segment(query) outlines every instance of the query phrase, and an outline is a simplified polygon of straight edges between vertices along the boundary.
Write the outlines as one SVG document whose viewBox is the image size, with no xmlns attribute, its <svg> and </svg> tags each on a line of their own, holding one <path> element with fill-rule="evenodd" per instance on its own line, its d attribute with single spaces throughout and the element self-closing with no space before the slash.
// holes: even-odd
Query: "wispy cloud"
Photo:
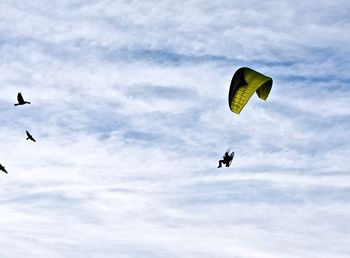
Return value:
<svg viewBox="0 0 350 258">
<path fill-rule="evenodd" d="M 350 201 L 349 168 L 350 140 L 349 85 L 349 5 L 345 0 L 296 3 L 288 1 L 170 1 L 76 1 L 44 2 L 3 1 L 0 5 L 0 81 L 2 88 L 0 99 L 0 144 L 0 161 L 10 173 L 0 177 L 0 257 L 8 257 L 284 257 L 348 257 Z M 228 110 L 227 93 L 233 72 L 241 66 L 249 66 L 273 77 L 274 84 L 268 100 L 264 103 L 254 95 L 239 117 Z M 217 161 L 229 146 L 237 152 L 231 169 L 216 169 Z M 19 90 L 32 104 L 15 108 L 16 95 Z M 38 143 L 26 141 L 25 130 L 30 130 Z"/>
</svg>

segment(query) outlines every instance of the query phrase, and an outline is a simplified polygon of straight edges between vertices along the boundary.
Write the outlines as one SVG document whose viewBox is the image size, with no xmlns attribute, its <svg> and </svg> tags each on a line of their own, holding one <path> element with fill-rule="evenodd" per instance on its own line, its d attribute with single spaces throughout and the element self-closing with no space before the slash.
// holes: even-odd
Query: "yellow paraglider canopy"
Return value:
<svg viewBox="0 0 350 258">
<path fill-rule="evenodd" d="M 253 94 L 256 92 L 260 99 L 266 100 L 270 92 L 273 82 L 271 78 L 260 73 L 252 69 L 246 67 L 242 67 L 237 70 L 234 75 L 231 82 L 229 94 L 229 104 L 231 111 L 239 115 L 241 111 Z"/>
</svg>

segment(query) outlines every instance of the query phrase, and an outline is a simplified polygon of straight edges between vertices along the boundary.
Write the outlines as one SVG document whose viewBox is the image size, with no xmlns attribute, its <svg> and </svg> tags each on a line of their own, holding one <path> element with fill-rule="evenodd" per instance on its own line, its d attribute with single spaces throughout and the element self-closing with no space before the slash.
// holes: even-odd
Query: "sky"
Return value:
<svg viewBox="0 0 350 258">
<path fill-rule="evenodd" d="M 307 0 L 302 2 L 282 0 L 193 0 L 133 1 L 87 0 L 33 1 L 3 0 L 0 4 L 0 162 L 10 173 L 0 175 L 0 257 L 103 258 L 343 258 L 350 256 L 350 108 L 350 43 L 350 2 L 343 0 Z M 266 102 L 254 95 L 239 116 L 231 112 L 227 100 L 230 81 L 235 71 L 245 65 L 273 78 L 273 87 Z M 236 152 L 231 168 L 217 169 L 218 161 L 228 147 Z M 13 107 L 18 91 L 32 104 Z M 26 141 L 26 129 L 37 139 L 36 143 Z"/>
</svg>

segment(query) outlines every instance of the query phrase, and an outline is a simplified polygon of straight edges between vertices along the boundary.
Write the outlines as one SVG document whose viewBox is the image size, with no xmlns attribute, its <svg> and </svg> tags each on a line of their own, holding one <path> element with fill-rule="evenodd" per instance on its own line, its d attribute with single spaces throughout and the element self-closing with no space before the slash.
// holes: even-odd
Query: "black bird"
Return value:
<svg viewBox="0 0 350 258">
<path fill-rule="evenodd" d="M 4 173 L 8 173 L 5 168 L 5 167 L 0 164 L 0 170 L 4 172 Z"/>
<path fill-rule="evenodd" d="M 26 130 L 27 138 L 26 140 L 32 140 L 33 142 L 37 142 L 36 141 L 30 133 Z"/>
<path fill-rule="evenodd" d="M 20 91 L 17 96 L 18 103 L 14 104 L 14 106 L 28 104 L 30 104 L 30 102 L 26 101 L 24 101 L 23 97 Z"/>
</svg>

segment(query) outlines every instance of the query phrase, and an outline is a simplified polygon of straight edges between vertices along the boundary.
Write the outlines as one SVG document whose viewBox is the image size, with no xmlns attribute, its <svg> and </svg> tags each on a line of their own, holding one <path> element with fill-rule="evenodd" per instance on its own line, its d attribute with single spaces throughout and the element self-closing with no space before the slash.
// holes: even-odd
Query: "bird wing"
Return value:
<svg viewBox="0 0 350 258">
<path fill-rule="evenodd" d="M 0 164 L 0 170 L 1 170 L 6 173 L 8 173 L 5 168 L 5 167 Z"/>
<path fill-rule="evenodd" d="M 36 141 L 30 133 L 26 130 L 27 137 L 31 140 L 35 142 L 36 142 Z"/>
<path fill-rule="evenodd" d="M 17 99 L 19 103 L 25 102 L 24 101 L 24 100 L 20 91 L 17 96 Z"/>
</svg>

